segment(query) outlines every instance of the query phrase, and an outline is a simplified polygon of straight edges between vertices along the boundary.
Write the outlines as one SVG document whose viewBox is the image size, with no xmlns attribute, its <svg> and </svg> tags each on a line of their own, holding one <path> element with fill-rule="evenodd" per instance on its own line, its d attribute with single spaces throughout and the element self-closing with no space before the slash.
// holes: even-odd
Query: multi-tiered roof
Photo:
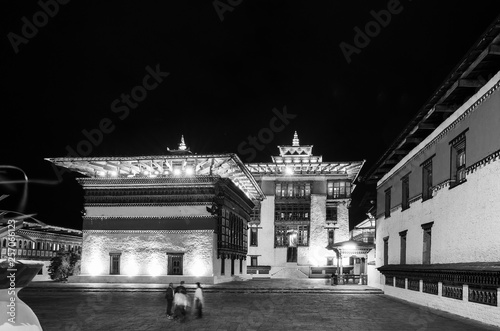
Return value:
<svg viewBox="0 0 500 331">
<path fill-rule="evenodd" d="M 358 175 L 365 161 L 323 162 L 322 156 L 316 156 L 312 154 L 313 145 L 300 145 L 297 132 L 295 132 L 291 145 L 286 145 L 278 146 L 280 152 L 280 156 L 272 156 L 273 163 L 251 163 L 246 165 L 252 174 L 259 175 L 334 175 L 346 175 L 350 180 L 354 181 Z"/>
<path fill-rule="evenodd" d="M 124 157 L 73 157 L 45 158 L 58 166 L 80 173 L 91 178 L 100 178 L 110 180 L 124 180 L 128 178 L 163 178 L 168 177 L 175 178 L 201 176 L 219 176 L 223 178 L 228 178 L 246 194 L 250 199 L 261 200 L 264 196 L 259 186 L 252 175 L 236 154 L 216 154 L 200 155 L 190 153 L 182 137 L 181 143 L 178 150 L 169 150 L 170 155 L 159 155 Z"/>
</svg>

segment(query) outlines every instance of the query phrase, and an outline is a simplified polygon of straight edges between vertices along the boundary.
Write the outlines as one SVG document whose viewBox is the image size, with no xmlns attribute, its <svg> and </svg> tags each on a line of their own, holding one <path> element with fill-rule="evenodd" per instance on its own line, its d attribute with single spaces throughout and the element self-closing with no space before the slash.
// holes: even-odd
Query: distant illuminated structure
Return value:
<svg viewBox="0 0 500 331">
<path fill-rule="evenodd" d="M 23 219 L 18 220 L 14 217 L 16 238 L 15 249 L 15 258 L 19 260 L 31 260 L 43 262 L 44 265 L 33 281 L 43 281 L 50 280 L 48 269 L 51 259 L 56 256 L 57 252 L 61 250 L 80 253 L 82 244 L 82 231 L 68 228 L 48 225 L 31 218 L 38 222 L 29 222 Z M 7 259 L 9 256 L 9 241 L 7 234 L 9 230 L 6 220 L 0 217 L 0 259 Z"/>
<path fill-rule="evenodd" d="M 76 282 L 148 282 L 165 283 L 178 281 L 212 283 L 230 280 L 235 276 L 246 274 L 247 239 L 247 226 L 254 203 L 264 197 L 262 191 L 249 171 L 235 154 L 196 155 L 190 152 L 182 136 L 178 150 L 169 150 L 167 155 L 128 157 L 99 157 L 46 159 L 57 165 L 88 176 L 77 179 L 85 191 L 85 208 L 86 214 L 83 218 L 82 274 L 71 279 Z"/>
<path fill-rule="evenodd" d="M 349 225 L 348 208 L 355 180 L 365 161 L 341 162 L 323 162 L 322 156 L 312 155 L 312 145 L 300 145 L 297 132 L 295 132 L 291 145 L 279 146 L 280 155 L 272 157 L 272 163 L 252 163 L 246 165 L 259 184 L 266 198 L 254 208 L 250 225 L 249 252 L 250 265 L 246 270 L 255 277 L 298 278 L 317 277 L 324 277 L 338 270 L 337 266 L 343 264 L 345 273 L 353 269 L 348 255 L 343 257 L 345 261 L 338 261 L 338 252 L 326 248 L 335 243 L 349 240 Z"/>
</svg>

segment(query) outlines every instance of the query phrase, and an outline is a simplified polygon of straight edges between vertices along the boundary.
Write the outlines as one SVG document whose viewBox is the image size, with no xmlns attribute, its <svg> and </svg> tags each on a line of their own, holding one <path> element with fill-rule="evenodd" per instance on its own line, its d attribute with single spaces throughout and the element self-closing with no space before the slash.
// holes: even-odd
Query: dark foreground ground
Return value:
<svg viewBox="0 0 500 331">
<path fill-rule="evenodd" d="M 209 292 L 205 293 L 206 306 L 203 319 L 196 319 L 191 314 L 185 323 L 181 324 L 167 319 L 165 315 L 166 301 L 162 292 L 120 291 L 90 291 L 86 290 L 56 291 L 46 288 L 31 289 L 28 287 L 20 292 L 20 298 L 32 308 L 38 317 L 45 331 L 60 330 L 135 330 L 293 330 L 430 330 L 499 330 L 499 329 L 453 315 L 425 308 L 394 299 L 382 294 L 303 293 L 247 293 Z"/>
</svg>

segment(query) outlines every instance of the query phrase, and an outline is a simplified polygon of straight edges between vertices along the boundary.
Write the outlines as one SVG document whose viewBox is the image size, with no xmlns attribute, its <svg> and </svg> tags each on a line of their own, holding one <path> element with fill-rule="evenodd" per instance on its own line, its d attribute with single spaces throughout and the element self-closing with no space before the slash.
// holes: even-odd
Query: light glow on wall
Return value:
<svg viewBox="0 0 500 331">
<path fill-rule="evenodd" d="M 129 260 L 124 261 L 123 270 L 124 270 L 124 274 L 130 276 L 134 276 L 138 274 L 139 266 L 134 255 L 128 259 Z"/>
<path fill-rule="evenodd" d="M 102 274 L 104 269 L 102 264 L 99 259 L 95 256 L 90 259 L 89 267 L 88 269 L 91 276 L 96 276 Z"/>
<path fill-rule="evenodd" d="M 321 266 L 326 265 L 328 255 L 331 254 L 331 250 L 330 252 L 323 248 L 316 246 L 312 246 L 308 255 L 310 263 L 317 266 Z"/>
<path fill-rule="evenodd" d="M 151 263 L 148 269 L 148 273 L 152 276 L 155 277 L 160 275 L 162 270 L 161 269 L 160 265 L 156 263 L 152 264 Z"/>
<path fill-rule="evenodd" d="M 191 274 L 195 276 L 202 276 L 206 274 L 207 268 L 205 262 L 204 262 L 200 259 L 196 259 L 190 269 L 191 270 Z"/>
<path fill-rule="evenodd" d="M 149 275 L 153 276 L 154 277 L 161 275 L 162 272 L 161 263 L 156 253 L 150 262 L 149 262 L 147 270 L 148 270 Z"/>
</svg>

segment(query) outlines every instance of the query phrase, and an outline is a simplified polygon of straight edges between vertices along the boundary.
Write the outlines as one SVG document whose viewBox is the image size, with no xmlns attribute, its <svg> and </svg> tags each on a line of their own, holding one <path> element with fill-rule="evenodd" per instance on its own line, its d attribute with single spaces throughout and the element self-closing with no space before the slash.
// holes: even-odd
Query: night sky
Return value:
<svg viewBox="0 0 500 331">
<path fill-rule="evenodd" d="M 1 191 L 12 196 L 0 202 L 0 208 L 36 214 L 38 219 L 53 225 L 81 228 L 82 192 L 70 175 L 59 185 L 53 167 L 42 158 L 67 156 L 70 149 L 83 156 L 107 156 L 164 154 L 168 148 L 176 148 L 182 133 L 191 150 L 197 154 L 227 152 L 238 153 L 244 162 L 269 162 L 278 152 L 277 145 L 291 144 L 294 130 L 298 131 L 301 144 L 312 144 L 314 154 L 323 156 L 324 161 L 366 160 L 361 176 L 374 164 L 500 12 L 500 1 L 317 1 L 153 1 L 71 1 L 55 6 L 55 0 L 30 1 L 4 1 L 0 19 L 1 36 L 1 121 L 0 164 L 21 167 L 30 179 L 27 204 L 22 211 L 19 205 L 22 186 L 4 182 L 21 178 L 20 172 L 0 169 Z M 288 122 L 254 157 L 248 148 L 249 137 L 270 126 L 270 120 L 285 109 L 289 116 Z M 351 211 L 351 225 L 362 220 L 364 211 L 355 209 L 366 189 L 360 184 L 354 193 Z M 365 32 L 368 23 L 370 38 L 362 40 L 357 31 Z M 125 100 L 133 91 L 139 101 Z M 374 24 L 377 14 L 384 26 Z M 44 3 L 50 15 L 41 13 Z M 144 79 L 154 71 L 156 78 Z M 91 140 L 84 132 L 94 132 Z"/>
</svg>

